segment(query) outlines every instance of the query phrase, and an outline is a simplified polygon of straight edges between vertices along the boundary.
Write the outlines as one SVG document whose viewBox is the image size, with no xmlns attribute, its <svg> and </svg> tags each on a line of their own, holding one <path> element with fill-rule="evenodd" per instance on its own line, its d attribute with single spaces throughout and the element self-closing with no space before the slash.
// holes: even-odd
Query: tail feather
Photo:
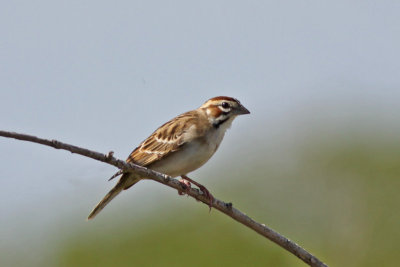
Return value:
<svg viewBox="0 0 400 267">
<path fill-rule="evenodd" d="M 110 190 L 107 194 L 96 206 L 91 212 L 88 217 L 88 220 L 93 219 L 107 204 L 119 194 L 122 190 L 126 189 L 131 186 L 138 182 L 141 179 L 134 178 L 130 175 L 128 174 L 124 174 L 115 186 L 115 187 Z"/>
</svg>

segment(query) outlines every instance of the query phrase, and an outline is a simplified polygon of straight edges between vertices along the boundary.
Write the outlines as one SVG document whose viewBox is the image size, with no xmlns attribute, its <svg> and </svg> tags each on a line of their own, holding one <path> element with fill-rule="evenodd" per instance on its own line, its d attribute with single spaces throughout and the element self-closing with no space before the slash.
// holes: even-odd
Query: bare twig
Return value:
<svg viewBox="0 0 400 267">
<path fill-rule="evenodd" d="M 60 142 L 56 140 L 48 140 L 29 135 L 5 131 L 0 131 L 0 136 L 33 142 L 53 147 L 53 148 L 66 150 L 84 156 L 113 165 L 120 169 L 127 171 L 135 172 L 142 176 L 153 180 L 173 188 L 179 191 L 182 190 L 180 183 L 176 180 L 164 174 L 133 164 L 128 163 L 124 161 L 115 158 L 112 151 L 106 154 L 104 154 L 76 146 Z M 295 243 L 263 224 L 257 222 L 237 209 L 230 203 L 226 203 L 218 199 L 214 199 L 213 207 L 263 236 L 282 247 L 302 260 L 310 266 L 328 266 L 317 258 Z M 210 200 L 200 191 L 192 188 L 188 191 L 188 195 L 208 205 Z"/>
</svg>

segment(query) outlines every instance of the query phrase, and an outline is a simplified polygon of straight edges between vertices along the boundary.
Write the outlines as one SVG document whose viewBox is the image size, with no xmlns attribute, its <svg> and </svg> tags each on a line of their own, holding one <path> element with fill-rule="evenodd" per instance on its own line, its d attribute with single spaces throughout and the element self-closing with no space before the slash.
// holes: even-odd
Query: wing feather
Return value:
<svg viewBox="0 0 400 267">
<path fill-rule="evenodd" d="M 159 160 L 182 148 L 185 143 L 196 137 L 197 134 L 193 135 L 184 134 L 191 130 L 191 128 L 199 118 L 199 114 L 194 111 L 189 111 L 174 118 L 161 126 L 137 147 L 128 157 L 127 162 L 131 162 L 143 166 L 147 166 L 158 161 Z"/>
</svg>

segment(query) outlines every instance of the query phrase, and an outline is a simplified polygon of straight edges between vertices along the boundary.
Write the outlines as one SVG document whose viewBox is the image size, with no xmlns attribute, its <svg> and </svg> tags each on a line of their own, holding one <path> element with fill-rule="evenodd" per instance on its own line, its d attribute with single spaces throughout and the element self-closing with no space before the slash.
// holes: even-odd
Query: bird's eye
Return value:
<svg viewBox="0 0 400 267">
<path fill-rule="evenodd" d="M 225 109 L 228 109 L 230 106 L 228 102 L 222 102 L 221 106 Z"/>
</svg>

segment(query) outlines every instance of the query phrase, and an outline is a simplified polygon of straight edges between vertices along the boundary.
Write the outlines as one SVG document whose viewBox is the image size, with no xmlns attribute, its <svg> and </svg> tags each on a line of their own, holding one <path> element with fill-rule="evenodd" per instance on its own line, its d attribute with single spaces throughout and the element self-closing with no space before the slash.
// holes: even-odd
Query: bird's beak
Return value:
<svg viewBox="0 0 400 267">
<path fill-rule="evenodd" d="M 236 110 L 236 112 L 234 112 L 238 115 L 241 115 L 250 114 L 250 111 L 242 105 L 240 105 Z"/>
</svg>

